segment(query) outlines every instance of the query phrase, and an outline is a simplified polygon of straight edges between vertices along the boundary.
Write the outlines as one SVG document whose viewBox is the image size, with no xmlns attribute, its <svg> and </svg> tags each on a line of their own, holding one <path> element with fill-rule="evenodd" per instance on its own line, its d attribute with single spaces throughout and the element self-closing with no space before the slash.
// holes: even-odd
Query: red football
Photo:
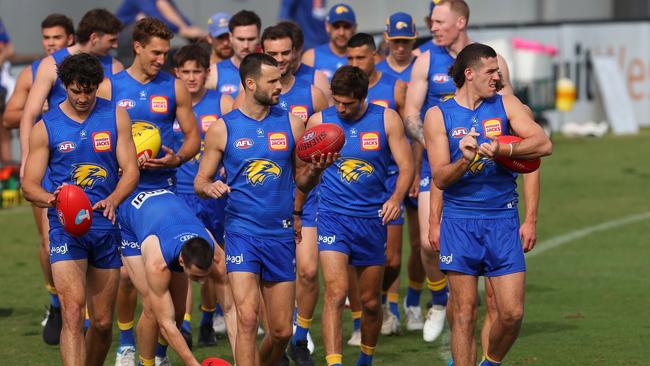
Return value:
<svg viewBox="0 0 650 366">
<path fill-rule="evenodd" d="M 212 357 L 208 357 L 201 362 L 201 366 L 232 366 L 229 362 L 220 358 Z"/>
<path fill-rule="evenodd" d="M 57 197 L 56 204 L 56 209 L 58 218 L 61 224 L 67 232 L 74 236 L 82 236 L 89 230 L 92 224 L 92 216 L 93 218 L 92 206 L 84 191 L 79 187 L 73 184 L 69 184 L 62 187 Z"/>
<path fill-rule="evenodd" d="M 345 143 L 345 136 L 343 131 L 338 125 L 330 123 L 323 123 L 305 131 L 299 141 L 296 149 L 297 155 L 300 159 L 306 162 L 312 162 L 312 156 L 318 156 L 322 154 L 335 153 L 339 152 Z"/>
<path fill-rule="evenodd" d="M 514 172 L 519 173 L 530 173 L 536 171 L 539 167 L 541 163 L 541 159 L 538 158 L 533 160 L 513 159 L 509 158 L 505 156 L 497 156 L 494 160 L 501 165 L 506 168 Z M 522 141 L 522 138 L 512 135 L 503 135 L 498 137 L 499 144 L 505 144 L 516 143 Z"/>
</svg>

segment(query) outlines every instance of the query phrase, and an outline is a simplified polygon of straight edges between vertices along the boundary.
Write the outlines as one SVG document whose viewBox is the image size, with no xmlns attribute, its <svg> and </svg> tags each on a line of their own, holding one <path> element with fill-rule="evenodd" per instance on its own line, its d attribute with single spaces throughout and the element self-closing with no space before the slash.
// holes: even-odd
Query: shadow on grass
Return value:
<svg viewBox="0 0 650 366">
<path fill-rule="evenodd" d="M 525 337 L 538 334 L 560 333 L 575 330 L 579 327 L 577 325 L 564 323 L 560 322 L 544 321 L 533 321 L 531 322 L 525 322 L 522 327 L 520 337 Z"/>
</svg>

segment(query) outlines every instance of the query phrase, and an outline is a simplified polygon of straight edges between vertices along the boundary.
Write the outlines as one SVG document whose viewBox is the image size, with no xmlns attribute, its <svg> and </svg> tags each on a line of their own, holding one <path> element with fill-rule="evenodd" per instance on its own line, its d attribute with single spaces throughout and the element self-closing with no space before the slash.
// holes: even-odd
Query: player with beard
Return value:
<svg viewBox="0 0 650 366">
<path fill-rule="evenodd" d="M 294 165 L 296 170 L 295 184 L 302 192 L 309 192 L 316 184 L 321 172 L 336 159 L 337 154 L 322 155 L 309 165 L 296 158 L 294 151 L 295 143 L 304 133 L 304 121 L 277 106 L 282 89 L 280 68 L 274 58 L 265 54 L 251 54 L 242 61 L 240 72 L 245 97 L 241 107 L 224 116 L 211 126 L 206 135 L 205 150 L 194 185 L 197 193 L 202 197 L 219 198 L 227 194 L 225 237 L 226 264 L 238 316 L 235 362 L 241 366 L 260 365 L 275 365 L 281 358 L 292 334 L 291 324 L 295 298 L 295 248 L 300 235 L 294 232 L 292 219 L 293 203 Z M 261 294 L 263 298 L 269 326 L 257 354 L 255 345 Z M 227 183 L 212 180 L 218 166 L 222 160 L 226 171 Z"/>
<path fill-rule="evenodd" d="M 229 58 L 233 55 L 233 50 L 230 38 L 228 25 L 231 17 L 228 13 L 221 12 L 213 15 L 211 17 L 208 21 L 208 30 L 209 34 L 207 39 L 209 44 L 211 45 L 210 62 L 212 64 L 216 64 Z"/>
<path fill-rule="evenodd" d="M 228 24 L 229 33 L 233 51 L 233 55 L 229 58 L 216 64 L 216 67 L 212 68 L 206 84 L 207 89 L 215 89 L 224 94 L 228 94 L 236 98 L 241 87 L 241 83 L 239 79 L 239 67 L 243 58 L 252 53 L 257 52 L 261 27 L 261 20 L 257 14 L 248 10 L 243 10 L 233 15 Z"/>
<path fill-rule="evenodd" d="M 342 66 L 347 64 L 346 51 L 346 46 L 349 39 L 356 31 L 357 27 L 355 14 L 353 10 L 349 5 L 343 4 L 336 4 L 330 8 L 326 21 L 326 30 L 330 39 L 328 43 L 316 47 L 308 50 L 303 54 L 302 61 L 305 64 L 325 73 L 328 79 L 331 79 L 335 71 Z"/>
</svg>

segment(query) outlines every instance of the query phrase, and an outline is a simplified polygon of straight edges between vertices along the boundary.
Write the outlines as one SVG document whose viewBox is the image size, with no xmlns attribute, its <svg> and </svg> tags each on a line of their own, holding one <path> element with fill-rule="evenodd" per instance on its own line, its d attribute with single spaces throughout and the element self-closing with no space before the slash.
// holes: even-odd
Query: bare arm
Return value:
<svg viewBox="0 0 650 366">
<path fill-rule="evenodd" d="M 402 119 L 405 117 L 405 107 L 407 88 L 407 84 L 399 79 L 395 85 L 394 96 L 396 103 L 396 109 Z"/>
<path fill-rule="evenodd" d="M 221 114 L 224 115 L 232 111 L 234 102 L 233 98 L 229 95 L 225 94 L 222 94 L 220 100 L 220 106 Z M 244 93 L 239 93 L 242 94 Z"/>
<path fill-rule="evenodd" d="M 197 194 L 204 198 L 220 198 L 231 190 L 225 183 L 219 181 L 213 182 L 217 167 L 221 161 L 224 153 L 227 140 L 227 129 L 223 119 L 219 119 L 209 127 L 205 135 L 204 150 L 194 182 L 194 189 Z"/>
<path fill-rule="evenodd" d="M 411 147 L 414 159 L 414 180 L 411 186 L 409 193 L 409 197 L 417 198 L 419 191 L 419 185 L 421 178 L 421 169 L 423 158 L 424 149 L 422 145 L 416 141 L 412 141 Z"/>
<path fill-rule="evenodd" d="M 14 90 L 8 102 L 7 103 L 3 117 L 3 124 L 5 128 L 10 129 L 18 128 L 20 126 L 20 122 L 27 99 L 32 83 L 32 68 L 28 65 L 22 70 L 18 76 Z"/>
<path fill-rule="evenodd" d="M 29 135 L 38 115 L 41 114 L 43 106 L 45 103 L 48 95 L 56 80 L 56 65 L 53 57 L 47 57 L 41 63 L 38 69 L 36 78 L 31 88 L 25 105 L 20 123 L 21 160 L 24 163 L 29 151 Z M 56 106 L 48 106 L 53 109 Z"/>
<path fill-rule="evenodd" d="M 411 72 L 411 79 L 406 94 L 406 98 L 404 112 L 405 116 L 403 120 L 407 136 L 425 146 L 423 131 L 423 123 L 421 119 L 420 113 L 425 101 L 426 96 L 428 89 L 428 82 L 427 77 L 429 66 L 429 61 L 428 52 L 425 52 L 422 56 L 417 58 Z"/>
<path fill-rule="evenodd" d="M 29 139 L 29 153 L 26 160 L 29 167 L 25 172 L 22 183 L 22 187 L 23 193 L 26 199 L 39 207 L 53 207 L 56 199 L 54 194 L 44 190 L 41 185 L 48 164 L 49 156 L 48 135 L 44 123 L 41 121 L 33 127 Z"/>
<path fill-rule="evenodd" d="M 313 85 L 320 89 L 322 91 L 326 98 L 328 105 L 332 105 L 333 103 L 331 90 L 329 81 L 328 81 L 327 77 L 323 72 L 319 70 L 315 70 L 314 83 Z"/>
<path fill-rule="evenodd" d="M 384 114 L 384 121 L 385 129 L 390 150 L 398 167 L 399 171 L 395 189 L 388 202 L 384 204 L 382 211 L 384 224 L 396 218 L 399 213 L 401 203 L 408 191 L 413 180 L 414 174 L 413 158 L 411 148 L 404 133 L 404 128 L 401 120 L 398 114 L 393 110 L 389 109 L 385 109 Z M 389 201 L 391 206 L 394 205 L 397 210 L 394 217 L 388 217 L 388 209 Z"/>
<path fill-rule="evenodd" d="M 122 170 L 122 174 L 114 191 L 108 196 L 118 205 L 131 194 L 138 184 L 139 178 L 139 169 L 137 163 L 135 146 L 132 135 L 132 122 L 128 113 L 122 107 L 117 107 L 116 110 L 118 139 L 117 138 L 116 156 L 119 168 Z"/>
<path fill-rule="evenodd" d="M 142 256 L 144 261 L 146 278 L 149 287 L 151 299 L 150 303 L 154 314 L 162 335 L 182 360 L 184 365 L 200 365 L 189 349 L 175 322 L 175 310 L 172 298 L 169 289 L 171 278 L 171 274 L 165 263 L 160 249 L 160 245 L 156 245 L 156 242 L 151 235 L 143 242 L 142 249 Z"/>
<path fill-rule="evenodd" d="M 517 136 L 523 138 L 522 142 L 512 144 L 512 154 L 510 154 L 510 147 L 506 144 L 499 144 L 498 154 L 516 159 L 534 159 L 552 154 L 552 143 L 541 127 L 530 117 L 530 113 L 526 106 L 521 103 L 518 98 L 512 95 L 503 96 L 503 101 L 506 112 L 511 128 Z"/>
<path fill-rule="evenodd" d="M 315 112 L 319 112 L 325 109 L 329 106 L 329 103 L 325 95 L 319 88 L 314 85 L 311 86 L 312 96 L 312 103 L 314 111 Z"/>
<path fill-rule="evenodd" d="M 315 52 L 313 48 L 304 52 L 302 56 L 302 63 L 312 67 L 314 66 L 315 58 Z"/>
<path fill-rule="evenodd" d="M 112 61 L 112 66 L 111 68 L 112 74 L 115 74 L 125 69 L 123 65 L 120 61 L 115 58 L 113 58 Z M 108 77 L 108 75 L 105 75 L 105 77 Z"/>
<path fill-rule="evenodd" d="M 527 252 L 533 249 L 536 242 L 536 226 L 538 214 L 540 191 L 540 184 L 541 176 L 539 168 L 537 171 L 523 175 L 523 189 L 525 205 L 525 218 L 523 223 L 520 228 L 520 235 L 524 251 Z"/>
</svg>

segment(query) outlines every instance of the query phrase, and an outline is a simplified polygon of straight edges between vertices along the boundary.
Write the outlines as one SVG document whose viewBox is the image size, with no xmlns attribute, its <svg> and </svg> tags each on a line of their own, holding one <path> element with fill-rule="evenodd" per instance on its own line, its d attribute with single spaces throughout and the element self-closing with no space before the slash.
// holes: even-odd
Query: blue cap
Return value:
<svg viewBox="0 0 650 366">
<path fill-rule="evenodd" d="M 429 14 L 430 15 L 434 8 L 441 0 L 431 0 Z"/>
<path fill-rule="evenodd" d="M 415 24 L 411 15 L 403 12 L 393 13 L 387 20 L 386 23 L 386 34 L 388 39 L 415 39 L 416 35 Z"/>
<path fill-rule="evenodd" d="M 328 23 L 333 24 L 337 22 L 345 22 L 351 25 L 356 25 L 356 19 L 355 14 L 353 10 L 349 5 L 340 3 L 342 4 L 333 5 L 330 9 L 326 20 Z"/>
<path fill-rule="evenodd" d="M 208 22 L 208 31 L 212 37 L 218 37 L 224 34 L 229 32 L 229 28 L 228 26 L 231 16 L 227 13 L 223 12 L 219 12 L 211 16 Z"/>
</svg>

